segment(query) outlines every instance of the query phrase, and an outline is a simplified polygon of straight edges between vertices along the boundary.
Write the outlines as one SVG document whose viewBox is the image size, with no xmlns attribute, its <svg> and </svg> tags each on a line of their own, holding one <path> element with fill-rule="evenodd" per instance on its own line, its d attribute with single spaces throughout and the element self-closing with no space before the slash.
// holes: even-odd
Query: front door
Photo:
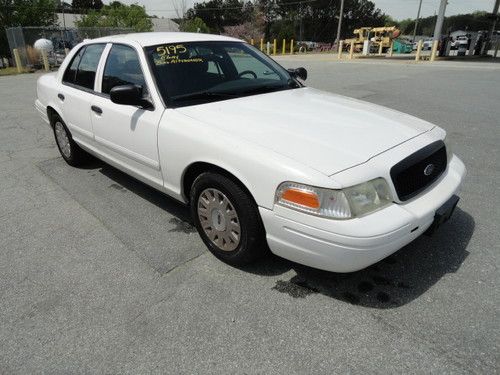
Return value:
<svg viewBox="0 0 500 375">
<path fill-rule="evenodd" d="M 109 93 L 112 88 L 119 85 L 134 84 L 142 86 L 145 97 L 149 97 L 148 89 L 137 51 L 131 46 L 120 44 L 113 44 L 110 50 L 103 70 L 100 90 L 101 94 L 94 97 L 91 106 L 91 116 L 95 142 L 101 153 L 112 161 L 130 172 L 138 178 L 159 187 L 163 187 L 163 182 L 158 154 L 157 135 L 159 122 L 164 110 L 158 102 L 153 109 L 143 109 L 136 106 L 116 104 L 110 100 Z"/>
</svg>

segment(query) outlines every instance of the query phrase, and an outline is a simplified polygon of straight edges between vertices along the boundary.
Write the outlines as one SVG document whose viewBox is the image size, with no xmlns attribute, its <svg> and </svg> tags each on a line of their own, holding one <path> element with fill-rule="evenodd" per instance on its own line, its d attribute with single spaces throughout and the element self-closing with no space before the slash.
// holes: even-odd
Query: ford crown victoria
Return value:
<svg viewBox="0 0 500 375">
<path fill-rule="evenodd" d="M 240 40 L 222 36 L 182 33 L 140 33 L 88 40 L 73 48 L 58 71 L 38 79 L 36 109 L 53 131 L 61 155 L 69 165 L 80 166 L 91 154 L 176 199 L 189 205 L 194 224 L 211 253 L 229 264 L 240 265 L 252 261 L 268 250 L 280 256 L 305 265 L 336 272 L 348 272 L 362 269 L 393 253 L 427 231 L 432 231 L 449 218 L 458 201 L 457 193 L 465 174 L 464 164 L 449 149 L 444 130 L 433 124 L 394 110 L 304 86 L 307 70 L 300 68 L 287 70 L 254 47 Z"/>
</svg>

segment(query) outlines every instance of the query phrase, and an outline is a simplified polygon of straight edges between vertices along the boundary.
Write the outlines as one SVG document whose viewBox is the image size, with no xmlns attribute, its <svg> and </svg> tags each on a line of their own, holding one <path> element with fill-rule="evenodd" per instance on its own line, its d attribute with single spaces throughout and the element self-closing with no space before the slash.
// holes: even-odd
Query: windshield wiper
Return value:
<svg viewBox="0 0 500 375">
<path fill-rule="evenodd" d="M 211 98 L 232 98 L 236 96 L 235 94 L 229 93 L 213 91 L 208 90 L 204 90 L 204 91 L 195 92 L 191 93 L 173 96 L 170 99 L 174 101 L 196 100 L 200 99 Z"/>
</svg>

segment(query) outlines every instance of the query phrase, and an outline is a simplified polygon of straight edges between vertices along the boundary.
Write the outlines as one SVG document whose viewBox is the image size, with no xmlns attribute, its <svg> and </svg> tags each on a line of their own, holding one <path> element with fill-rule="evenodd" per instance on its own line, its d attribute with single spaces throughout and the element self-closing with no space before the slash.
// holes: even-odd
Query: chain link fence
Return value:
<svg viewBox="0 0 500 375">
<path fill-rule="evenodd" d="M 6 29 L 7 39 L 13 57 L 15 48 L 18 52 L 21 66 L 28 69 L 37 69 L 42 67 L 43 63 L 39 45 L 43 45 L 47 53 L 50 67 L 57 67 L 61 64 L 69 50 L 85 39 L 91 39 L 106 36 L 133 32 L 133 30 L 128 28 L 72 28 L 50 27 L 12 27 Z"/>
</svg>

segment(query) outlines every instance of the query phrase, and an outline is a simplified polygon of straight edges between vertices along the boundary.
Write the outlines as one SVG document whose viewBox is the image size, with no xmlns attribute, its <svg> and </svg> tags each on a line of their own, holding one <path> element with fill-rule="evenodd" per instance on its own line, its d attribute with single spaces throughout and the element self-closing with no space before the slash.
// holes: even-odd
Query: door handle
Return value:
<svg viewBox="0 0 500 375">
<path fill-rule="evenodd" d="M 101 108 L 94 105 L 92 105 L 91 108 L 91 110 L 100 115 L 101 113 L 102 115 L 102 110 Z"/>
<path fill-rule="evenodd" d="M 59 95 L 57 95 L 60 100 L 63 101 L 65 100 L 65 98 L 63 94 L 59 93 L 57 94 Z"/>
</svg>

